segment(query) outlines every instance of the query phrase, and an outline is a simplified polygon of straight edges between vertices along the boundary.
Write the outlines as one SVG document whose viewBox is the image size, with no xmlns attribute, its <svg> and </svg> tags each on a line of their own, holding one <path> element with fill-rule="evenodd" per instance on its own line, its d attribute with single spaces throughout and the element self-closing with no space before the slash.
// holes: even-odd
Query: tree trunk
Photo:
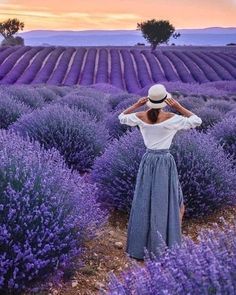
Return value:
<svg viewBox="0 0 236 295">
<path fill-rule="evenodd" d="M 155 51 L 155 50 L 157 46 L 157 44 L 152 44 L 151 46 L 151 50 L 152 52 Z"/>
</svg>

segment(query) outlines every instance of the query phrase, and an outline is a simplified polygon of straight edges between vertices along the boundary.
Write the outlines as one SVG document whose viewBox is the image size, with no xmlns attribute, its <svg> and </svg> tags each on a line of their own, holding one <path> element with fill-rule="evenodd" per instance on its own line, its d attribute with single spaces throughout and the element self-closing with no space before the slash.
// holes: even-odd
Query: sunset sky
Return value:
<svg viewBox="0 0 236 295">
<path fill-rule="evenodd" d="M 141 0 L 121 0 L 117 1 L 99 0 L 68 0 L 60 2 L 59 0 L 0 0 L 0 21 L 10 18 L 16 17 L 25 23 L 24 31 L 37 29 L 74 30 L 101 29 L 136 29 L 138 22 L 154 18 L 157 19 L 167 19 L 174 25 L 176 29 L 189 28 L 200 28 L 216 26 L 229 27 L 236 27 L 236 0 Z"/>
</svg>

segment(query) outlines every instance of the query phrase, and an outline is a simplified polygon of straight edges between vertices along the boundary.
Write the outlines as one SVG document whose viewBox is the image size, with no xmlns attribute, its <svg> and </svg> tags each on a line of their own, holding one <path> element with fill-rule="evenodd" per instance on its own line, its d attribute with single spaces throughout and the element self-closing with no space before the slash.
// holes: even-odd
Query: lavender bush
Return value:
<svg viewBox="0 0 236 295">
<path fill-rule="evenodd" d="M 207 101 L 205 106 L 212 109 L 217 110 L 218 110 L 224 114 L 230 111 L 235 107 L 235 103 L 232 101 L 227 101 L 220 99 L 222 100 L 215 99 L 211 99 Z"/>
<path fill-rule="evenodd" d="M 119 110 L 108 114 L 105 119 L 105 126 L 107 129 L 109 133 L 109 141 L 115 138 L 117 138 L 117 139 L 123 135 L 128 130 L 132 130 L 132 127 L 129 126 L 124 124 L 120 124 L 120 122 L 118 118 L 118 116 L 121 112 L 121 110 Z"/>
<path fill-rule="evenodd" d="M 194 109 L 198 109 L 205 105 L 205 101 L 202 97 L 196 96 L 188 96 L 184 97 L 180 97 L 178 100 L 178 102 L 186 108 L 192 111 Z"/>
<path fill-rule="evenodd" d="M 208 134 L 200 133 L 194 129 L 187 132 L 181 131 L 175 136 L 171 150 L 175 158 L 184 195 L 185 203 L 187 208 L 186 213 L 186 217 L 200 217 L 211 213 L 216 209 L 227 204 L 234 204 L 236 195 L 236 190 L 234 184 L 236 180 L 236 170 L 232 168 L 231 161 L 221 146 L 219 146 L 212 136 Z"/>
<path fill-rule="evenodd" d="M 138 101 L 138 98 L 134 96 L 135 97 L 130 97 L 118 103 L 119 104 L 115 107 L 115 111 L 120 111 L 120 112 L 125 110 L 127 108 L 132 105 Z M 139 110 L 137 109 L 134 111 L 136 112 Z M 146 106 L 141 107 L 143 108 Z"/>
<path fill-rule="evenodd" d="M 236 286 L 236 265 L 235 261 L 236 245 L 236 241 L 235 237 L 236 231 L 236 221 L 231 225 L 226 223 L 222 216 L 223 229 L 216 223 L 213 224 L 213 229 L 206 229 L 201 231 L 198 239 L 198 243 L 194 243 L 190 238 L 184 236 L 182 246 L 178 246 L 167 249 L 163 243 L 163 250 L 159 257 L 152 258 L 147 255 L 145 259 L 144 267 L 135 264 L 127 270 L 122 272 L 119 277 L 110 272 L 109 277 L 108 290 L 107 292 L 100 290 L 99 294 L 104 295 L 126 295 L 153 294 L 157 295 L 172 294 L 180 295 L 185 294 L 197 295 L 200 294 L 226 294 L 231 295 L 235 294 Z"/>
<path fill-rule="evenodd" d="M 232 110 L 227 113 L 227 117 L 232 116 L 232 117 L 236 117 L 236 108 L 235 106 Z"/>
<path fill-rule="evenodd" d="M 72 87 L 66 86 L 58 86 L 52 85 L 48 85 L 44 88 L 46 89 L 52 90 L 57 96 L 61 96 L 62 97 L 69 93 L 71 90 L 72 92 Z M 41 87 L 43 88 L 45 87 Z"/>
<path fill-rule="evenodd" d="M 24 114 L 26 113 L 30 113 L 32 110 L 26 105 L 25 104 L 15 100 L 9 96 L 2 93 L 0 93 L 0 128 L 8 128 L 8 126 L 14 122 Z"/>
<path fill-rule="evenodd" d="M 42 87 L 37 87 L 36 90 L 46 103 L 54 101 L 57 99 L 58 95 L 51 89 L 48 87 L 44 86 Z"/>
<path fill-rule="evenodd" d="M 101 120 L 103 119 L 106 112 L 106 105 L 104 101 L 97 101 L 92 97 L 88 96 L 88 97 L 75 94 L 69 94 L 57 100 L 56 103 L 69 106 L 71 108 L 75 108 L 82 111 L 86 111 L 96 120 Z"/>
<path fill-rule="evenodd" d="M 23 116 L 15 123 L 9 127 L 13 130 L 19 132 L 22 136 L 29 135 L 29 137 L 39 141 L 46 149 L 53 147 L 59 150 L 61 155 L 63 155 L 66 162 L 70 168 L 83 172 L 88 171 L 93 163 L 95 157 L 101 154 L 105 147 L 108 135 L 108 133 L 104 126 L 93 120 L 93 119 L 87 112 L 79 111 L 75 109 L 72 109 L 67 106 L 58 105 L 58 104 L 47 106 L 39 110 L 36 110 L 30 114 Z"/>
<path fill-rule="evenodd" d="M 34 283 L 42 281 L 55 272 L 65 270 L 70 264 L 75 256 L 79 256 L 83 251 L 83 244 L 86 239 L 92 239 L 95 235 L 95 230 L 100 227 L 107 218 L 107 211 L 101 211 L 95 198 L 96 186 L 85 182 L 84 178 L 68 169 L 58 151 L 54 149 L 43 150 L 38 142 L 30 141 L 28 137 L 26 140 L 11 131 L 0 130 L 0 207 L 0 293 L 5 294 L 20 294 L 23 289 L 33 287 Z"/>
<path fill-rule="evenodd" d="M 235 81 L 218 81 L 214 82 L 209 82 L 205 84 L 208 85 L 212 87 L 214 87 L 218 90 L 220 91 L 224 90 L 222 91 L 227 91 L 227 92 L 235 94 L 236 92 L 236 85 Z"/>
<path fill-rule="evenodd" d="M 115 95 L 120 93 L 124 93 L 122 92 L 124 91 L 119 88 L 114 86 L 107 83 L 97 83 L 90 86 L 91 89 L 94 89 L 104 93 L 109 94 Z"/>
<path fill-rule="evenodd" d="M 16 100 L 24 103 L 30 107 L 34 109 L 41 107 L 45 104 L 44 100 L 36 90 L 31 87 L 27 87 L 19 85 L 13 85 L 8 87 L 2 86 L 0 89 L 1 92 L 7 95 L 9 95 Z"/>
<path fill-rule="evenodd" d="M 211 213 L 216 209 L 225 204 L 233 204 L 235 201 L 236 192 L 234 184 L 236 179 L 236 171 L 232 167 L 231 161 L 224 151 L 222 147 L 218 145 L 214 138 L 205 133 L 199 133 L 197 130 L 181 131 L 176 136 L 170 149 L 175 158 L 184 195 L 186 207 L 185 218 L 204 216 Z M 138 166 L 145 149 L 139 130 L 129 131 L 118 140 L 114 139 L 107 148 L 102 156 L 97 158 L 94 164 L 91 178 L 98 184 L 100 199 L 103 203 L 125 211 L 129 211 L 133 195 Z"/>
<path fill-rule="evenodd" d="M 196 83 L 195 84 L 191 83 L 185 83 L 177 81 L 175 82 L 169 82 L 163 81 L 162 84 L 165 85 L 167 90 L 171 93 L 177 91 L 183 95 L 189 96 L 190 95 L 201 95 L 205 97 L 225 98 L 228 95 L 227 86 L 221 89 L 217 89 L 215 82 L 206 83 L 202 84 Z M 147 95 L 148 90 L 151 85 L 148 85 L 136 92 L 140 95 L 142 96 Z M 225 85 L 231 84 L 232 81 L 224 81 Z"/>
<path fill-rule="evenodd" d="M 108 207 L 114 207 L 121 210 L 128 211 L 130 207 L 133 196 L 134 185 L 140 160 L 145 149 L 139 130 L 133 130 L 135 131 L 130 131 L 118 140 L 116 139 L 108 146 L 102 156 L 97 158 L 94 163 L 91 175 L 91 179 L 97 183 L 99 189 L 98 194 L 99 198 L 98 200 Z"/>
<path fill-rule="evenodd" d="M 69 94 L 73 94 L 81 96 L 90 97 L 95 99 L 93 100 L 100 101 L 102 103 L 104 103 L 104 99 L 106 102 L 107 97 L 109 97 L 109 95 L 105 93 L 100 90 L 97 89 L 90 86 L 80 86 L 75 88 L 74 88 L 72 92 Z"/>
<path fill-rule="evenodd" d="M 226 152 L 233 156 L 233 160 L 234 166 L 236 163 L 236 123 L 235 116 L 230 116 L 225 118 L 221 121 L 222 122 L 217 123 L 214 127 L 209 130 L 209 134 L 213 136 L 217 141 L 224 149 Z"/>
<path fill-rule="evenodd" d="M 204 107 L 198 108 L 193 109 L 193 112 L 199 116 L 202 120 L 202 122 L 201 126 L 197 127 L 199 128 L 197 129 L 205 132 L 217 123 L 221 121 L 224 117 L 224 113 L 223 113 L 219 110 L 217 108 L 213 108 L 202 106 Z"/>
<path fill-rule="evenodd" d="M 109 97 L 108 102 L 112 110 L 116 109 L 119 104 L 129 99 L 130 101 L 134 101 L 135 99 L 138 100 L 139 96 L 134 94 L 129 94 L 125 92 L 123 93 L 121 93 L 116 95 L 112 95 Z"/>
</svg>

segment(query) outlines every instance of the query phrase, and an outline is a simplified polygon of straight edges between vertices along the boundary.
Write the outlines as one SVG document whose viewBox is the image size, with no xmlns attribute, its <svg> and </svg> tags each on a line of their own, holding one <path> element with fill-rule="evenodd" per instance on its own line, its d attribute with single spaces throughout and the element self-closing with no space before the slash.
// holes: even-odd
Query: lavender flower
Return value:
<svg viewBox="0 0 236 295">
<path fill-rule="evenodd" d="M 29 137 L 39 141 L 46 149 L 54 147 L 60 151 L 69 167 L 84 172 L 90 168 L 95 158 L 103 152 L 106 144 L 108 133 L 104 126 L 95 121 L 87 112 L 79 111 L 75 109 L 72 109 L 65 105 L 53 104 L 34 111 L 31 114 L 22 116 L 17 122 L 10 126 L 10 129 L 15 131 L 24 136 L 28 135 Z"/>
<path fill-rule="evenodd" d="M 222 216 L 223 230 L 219 225 L 215 223 L 212 230 L 208 229 L 202 230 L 199 236 L 199 243 L 194 243 L 189 237 L 183 237 L 183 241 L 182 246 L 173 247 L 168 249 L 164 248 L 161 254 L 157 257 L 153 258 L 147 253 L 143 267 L 135 264 L 127 270 L 122 272 L 119 277 L 110 272 L 107 292 L 100 290 L 99 294 L 104 295 L 126 295 L 153 294 L 157 295 L 172 294 L 180 295 L 183 294 L 190 294 L 194 295 L 203 294 L 226 294 L 231 295 L 235 294 L 236 284 L 236 265 L 235 261 L 236 241 L 235 237 L 236 231 L 236 221 L 231 225 L 226 223 L 225 219 Z"/>
<path fill-rule="evenodd" d="M 12 132 L 6 132 L 3 128 L 0 132 L 0 179 L 1 183 L 0 190 L 0 245 L 0 294 L 18 293 L 27 287 L 32 287 L 33 282 L 45 280 L 49 274 L 54 273 L 58 270 L 63 271 L 71 264 L 75 256 L 79 257 L 83 250 L 84 241 L 95 237 L 95 230 L 104 224 L 107 219 L 106 211 L 101 211 L 96 199 L 96 186 L 88 183 L 77 173 L 70 171 L 66 166 L 58 151 L 51 149 L 47 151 L 41 148 L 39 143 L 32 141 L 28 138 L 24 139 Z"/>
</svg>

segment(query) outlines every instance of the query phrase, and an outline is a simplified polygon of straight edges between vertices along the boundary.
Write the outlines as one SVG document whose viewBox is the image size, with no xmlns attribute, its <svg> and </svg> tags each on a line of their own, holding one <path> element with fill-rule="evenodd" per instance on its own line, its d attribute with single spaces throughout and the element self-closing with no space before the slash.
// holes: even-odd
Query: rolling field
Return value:
<svg viewBox="0 0 236 295">
<path fill-rule="evenodd" d="M 102 83 L 109 84 L 126 91 L 130 93 L 137 93 L 146 86 L 154 83 L 163 82 L 203 83 L 221 81 L 236 81 L 236 49 L 232 48 L 218 47 L 214 48 L 208 47 L 183 47 L 169 48 L 161 47 L 152 53 L 149 49 L 130 47 L 87 47 L 48 47 L 38 46 L 34 47 L 30 46 L 17 47 L 4 47 L 0 48 L 0 84 L 34 84 L 65 85 L 69 86 L 76 85 L 90 85 L 98 83 Z"/>
<path fill-rule="evenodd" d="M 81 295 L 178 294 L 225 294 L 234 295 L 236 290 L 235 272 L 236 234 L 235 216 L 236 212 L 236 119 L 236 52 L 234 48 L 187 47 L 161 48 L 152 53 L 147 49 L 131 47 L 88 48 L 70 47 L 23 47 L 0 47 L 0 250 L 0 294 L 25 294 Z M 202 124 L 194 130 L 178 132 L 171 146 L 171 152 L 175 157 L 186 206 L 183 225 L 183 245 L 166 252 L 161 249 L 161 255 L 152 260 L 147 256 L 143 262 L 135 265 L 124 252 L 127 235 L 127 227 L 138 169 L 145 147 L 138 127 L 120 124 L 118 115 L 147 93 L 148 88 L 155 83 L 163 83 L 175 99 L 202 119 Z M 168 106 L 164 110 L 178 113 L 175 109 Z M 146 110 L 145 105 L 138 110 Z"/>
</svg>

